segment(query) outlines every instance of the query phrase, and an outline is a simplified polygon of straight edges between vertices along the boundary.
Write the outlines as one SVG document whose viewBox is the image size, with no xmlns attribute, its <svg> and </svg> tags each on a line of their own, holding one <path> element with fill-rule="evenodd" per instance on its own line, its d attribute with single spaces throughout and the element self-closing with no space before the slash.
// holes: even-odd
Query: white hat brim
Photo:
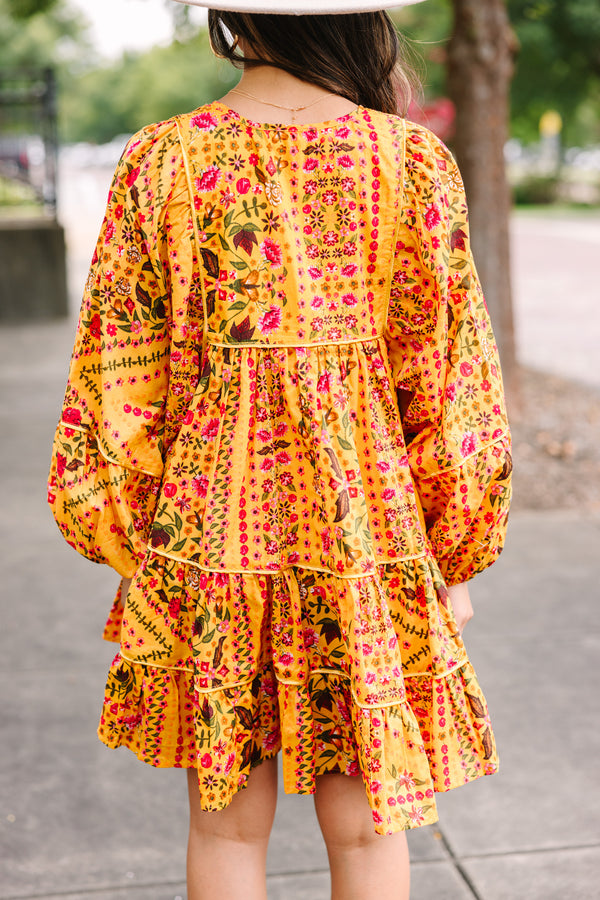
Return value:
<svg viewBox="0 0 600 900">
<path fill-rule="evenodd" d="M 175 0 L 178 2 L 223 11 L 251 13 L 303 15 L 334 14 L 347 14 L 374 11 L 415 4 L 423 0 L 379 0 L 335 0 L 284 0 L 277 0 L 258 2 L 254 0 Z"/>
</svg>

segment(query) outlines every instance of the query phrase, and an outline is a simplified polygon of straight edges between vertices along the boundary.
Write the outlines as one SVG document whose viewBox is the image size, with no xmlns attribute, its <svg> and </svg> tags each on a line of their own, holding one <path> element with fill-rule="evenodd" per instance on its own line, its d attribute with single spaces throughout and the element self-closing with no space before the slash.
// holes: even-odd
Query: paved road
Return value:
<svg viewBox="0 0 600 900">
<path fill-rule="evenodd" d="M 550 372 L 600 387 L 600 280 L 598 276 L 600 261 L 600 213 L 584 213 L 570 212 L 554 215 L 526 211 L 512 215 L 512 250 L 515 318 L 518 356 L 523 363 L 539 370 Z"/>
<path fill-rule="evenodd" d="M 183 897 L 186 809 L 183 773 L 152 770 L 125 751 L 112 752 L 96 741 L 95 730 L 106 670 L 113 651 L 98 638 L 116 579 L 109 570 L 89 564 L 64 545 L 44 505 L 44 485 L 51 439 L 62 395 L 73 328 L 73 321 L 0 329 L 2 462 L 0 466 L 0 516 L 2 607 L 0 692 L 3 766 L 0 772 L 0 898 L 94 900 L 175 900 Z M 487 694 L 503 760 L 500 774 L 440 798 L 441 823 L 410 834 L 414 900 L 587 900 L 599 896 L 600 856 L 598 651 L 599 643 L 597 565 L 600 519 L 558 512 L 514 516 L 504 557 L 472 585 L 477 614 L 468 631 L 469 650 Z M 268 900 L 324 900 L 329 896 L 326 863 L 310 798 L 282 797 L 270 852 Z M 553 283 L 571 277 L 570 257 L 554 253 L 552 273 L 545 268 L 550 235 L 563 234 L 559 219 L 537 227 L 535 219 L 518 218 L 515 225 L 521 249 L 515 265 L 539 286 L 518 315 L 531 324 L 531 308 L 545 304 Z M 556 308 L 545 320 L 549 336 L 585 360 L 580 376 L 589 381 L 594 348 L 570 337 Z M 86 267 L 97 227 L 81 224 L 69 233 L 74 273 Z M 543 364 L 534 330 L 521 347 L 527 362 Z M 588 245 L 589 228 L 576 218 L 567 241 Z M 589 299 L 595 286 L 581 275 L 580 288 Z M 540 254 L 539 272 L 525 263 L 539 258 L 525 249 L 527 243 Z M 557 372 L 558 356 L 551 354 L 552 370 Z M 585 257 L 595 273 L 593 253 Z"/>
</svg>

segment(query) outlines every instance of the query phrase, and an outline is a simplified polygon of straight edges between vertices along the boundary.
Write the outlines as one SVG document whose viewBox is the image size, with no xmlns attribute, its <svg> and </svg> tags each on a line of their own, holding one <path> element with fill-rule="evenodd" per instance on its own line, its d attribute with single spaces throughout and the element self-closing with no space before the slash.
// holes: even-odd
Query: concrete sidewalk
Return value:
<svg viewBox="0 0 600 900">
<path fill-rule="evenodd" d="M 183 772 L 155 770 L 140 763 L 128 751 L 109 751 L 94 735 L 111 648 L 99 638 L 116 579 L 110 570 L 84 561 L 63 542 L 45 506 L 45 480 L 51 441 L 64 386 L 74 324 L 59 323 L 6 329 L 0 332 L 2 461 L 0 522 L 2 542 L 2 771 L 0 777 L 0 898 L 68 897 L 72 900 L 172 900 L 185 897 L 184 870 L 187 809 Z M 468 647 L 489 701 L 502 760 L 502 773 L 439 798 L 441 823 L 411 833 L 413 900 L 587 900 L 600 896 L 599 711 L 596 670 L 600 640 L 596 565 L 600 536 L 600 518 L 558 513 L 521 515 L 513 519 L 507 548 L 500 562 L 472 584 L 477 614 L 468 629 Z M 270 851 L 269 900 L 325 900 L 329 895 L 327 864 L 310 798 L 282 796 Z"/>
</svg>

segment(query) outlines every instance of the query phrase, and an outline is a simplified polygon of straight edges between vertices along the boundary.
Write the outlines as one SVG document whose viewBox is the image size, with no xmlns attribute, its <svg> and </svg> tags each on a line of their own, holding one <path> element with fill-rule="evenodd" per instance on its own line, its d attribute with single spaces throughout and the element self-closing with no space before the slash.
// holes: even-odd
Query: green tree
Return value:
<svg viewBox="0 0 600 900">
<path fill-rule="evenodd" d="M 53 66 L 65 68 L 72 66 L 78 58 L 90 58 L 90 46 L 86 36 L 85 24 L 81 16 L 70 8 L 65 0 L 0 0 L 0 68 L 36 67 Z"/>
<path fill-rule="evenodd" d="M 510 135 L 527 142 L 537 141 L 540 116 L 549 108 L 557 109 L 565 121 L 565 143 L 586 143 L 600 140 L 600 7 L 598 0 L 506 0 L 511 24 L 518 40 L 511 91 Z M 452 3 L 448 0 L 429 0 L 424 4 L 407 8 L 395 16 L 399 29 L 412 40 L 426 63 L 424 85 L 426 95 L 440 96 L 447 93 L 447 48 L 452 26 Z"/>
<path fill-rule="evenodd" d="M 464 180 L 468 200 L 473 252 L 492 319 L 503 365 L 505 383 L 510 400 L 518 403 L 518 382 L 510 271 L 509 225 L 510 196 L 504 159 L 504 147 L 508 138 L 509 122 L 509 96 L 515 46 L 515 37 L 509 21 L 505 0 L 453 0 L 453 30 L 448 46 L 447 69 L 449 94 L 456 107 L 456 131 L 453 143 Z"/>
<path fill-rule="evenodd" d="M 512 134 L 526 141 L 535 140 L 540 117 L 545 110 L 552 108 L 558 110 L 564 120 L 566 141 L 572 143 L 587 139 L 600 140 L 600 126 L 597 103 L 600 92 L 600 5 L 597 0 L 508 0 L 508 9 L 520 44 L 511 94 L 512 108 Z M 585 110 L 591 103 L 595 109 L 595 115 L 586 126 Z"/>
</svg>

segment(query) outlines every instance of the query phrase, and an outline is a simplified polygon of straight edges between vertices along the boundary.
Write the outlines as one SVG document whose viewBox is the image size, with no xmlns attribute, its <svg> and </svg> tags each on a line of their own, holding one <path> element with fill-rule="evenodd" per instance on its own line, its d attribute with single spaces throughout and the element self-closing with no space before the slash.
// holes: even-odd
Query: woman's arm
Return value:
<svg viewBox="0 0 600 900">
<path fill-rule="evenodd" d="M 162 476 L 168 393 L 171 370 L 171 294 L 163 259 L 168 241 L 158 197 L 165 199 L 171 188 L 171 167 L 159 165 L 160 153 L 171 147 L 173 129 L 166 124 L 145 130 L 128 143 L 114 176 L 105 217 L 85 289 L 61 418 L 55 435 L 48 495 L 57 523 L 68 543 L 93 561 L 110 564 L 121 576 L 131 576 L 144 558 Z"/>
<path fill-rule="evenodd" d="M 464 582 L 460 584 L 447 586 L 447 588 L 455 619 L 458 628 L 461 634 L 468 621 L 473 617 L 474 613 L 470 598 L 468 584 Z"/>
<path fill-rule="evenodd" d="M 438 139 L 421 127 L 408 125 L 405 201 L 401 213 L 385 335 L 410 466 L 431 549 L 447 585 L 462 585 L 495 561 L 504 543 L 510 494 L 510 441 L 497 348 L 470 248 L 466 198 L 460 174 L 451 154 Z"/>
<path fill-rule="evenodd" d="M 121 582 L 121 604 L 124 608 L 126 601 L 127 595 L 130 588 L 132 582 L 132 578 L 123 578 Z"/>
</svg>

